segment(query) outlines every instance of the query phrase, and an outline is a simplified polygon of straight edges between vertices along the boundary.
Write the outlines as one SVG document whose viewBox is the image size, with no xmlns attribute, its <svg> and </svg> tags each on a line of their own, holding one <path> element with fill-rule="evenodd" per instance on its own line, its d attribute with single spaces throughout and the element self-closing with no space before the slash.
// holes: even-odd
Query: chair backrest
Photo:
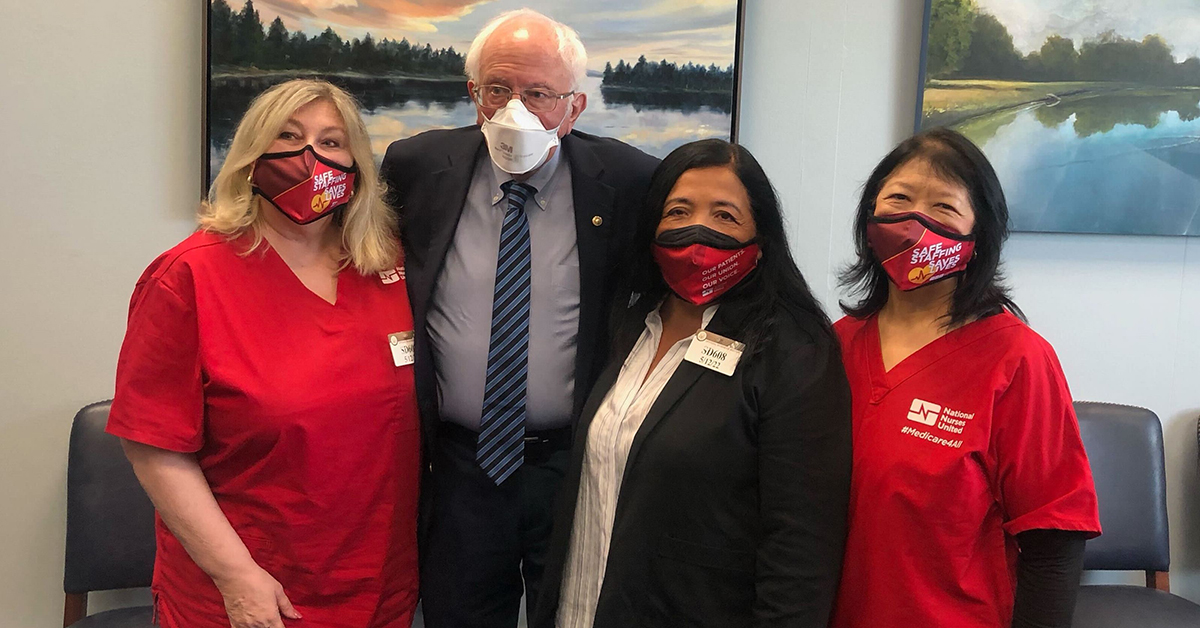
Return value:
<svg viewBox="0 0 1200 628">
<path fill-rule="evenodd" d="M 1169 541 L 1162 425 L 1156 414 L 1146 408 L 1094 402 L 1075 402 L 1075 407 L 1085 448 L 1088 455 L 1098 496 L 1103 535 L 1087 542 L 1083 568 L 1090 570 L 1135 570 L 1165 572 L 1169 570 Z"/>
<path fill-rule="evenodd" d="M 155 553 L 154 514 L 153 506 L 138 482 L 117 438 L 104 432 L 111 402 L 101 402 L 84 407 L 75 416 L 70 437 L 67 480 L 67 529 L 64 580 L 64 591 L 70 595 L 97 591 L 150 586 Z"/>
</svg>

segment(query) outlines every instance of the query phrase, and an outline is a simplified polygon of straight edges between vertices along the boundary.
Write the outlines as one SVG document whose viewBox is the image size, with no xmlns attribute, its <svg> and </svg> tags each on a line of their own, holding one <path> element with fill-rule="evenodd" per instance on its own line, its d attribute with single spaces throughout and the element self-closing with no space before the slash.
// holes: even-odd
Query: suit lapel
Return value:
<svg viewBox="0 0 1200 628">
<path fill-rule="evenodd" d="M 604 312 L 610 305 L 603 301 L 609 263 L 608 245 L 616 194 L 613 187 L 603 182 L 604 166 L 594 152 L 576 136 L 569 134 L 563 138 L 562 147 L 570 167 L 580 269 L 580 310 L 579 333 L 581 337 L 603 334 Z M 591 365 L 596 361 L 596 343 L 581 341 L 577 346 L 575 381 L 577 385 L 575 408 L 580 408 L 587 392 L 581 384 L 591 380 Z"/>
<path fill-rule="evenodd" d="M 480 154 L 484 148 L 482 133 L 473 127 L 465 140 L 453 144 L 447 152 L 443 167 L 430 173 L 431 185 L 428 189 L 432 206 L 429 217 L 432 222 L 427 259 L 421 260 L 426 269 L 421 302 L 428 303 L 431 298 L 437 275 L 440 271 L 458 223 L 463 213 L 467 196 Z"/>
<path fill-rule="evenodd" d="M 656 428 L 703 375 L 726 377 L 694 363 L 682 361 L 650 409 L 634 438 L 623 473 L 626 478 L 636 462 L 640 449 Z M 735 305 L 721 305 L 706 329 L 716 334 L 737 340 L 737 325 L 733 323 L 742 319 L 743 313 Z"/>
<path fill-rule="evenodd" d="M 574 427 L 575 438 L 579 439 L 581 434 L 585 438 L 596 411 L 615 383 L 626 359 L 644 330 L 644 325 L 640 326 L 635 323 L 645 318 L 647 312 L 636 305 L 625 311 L 626 317 L 619 329 L 619 335 L 613 342 L 611 358 L 595 383 L 579 418 Z"/>
<path fill-rule="evenodd" d="M 707 370 L 699 365 L 684 361 L 678 367 L 651 407 L 646 417 L 636 433 L 629 452 L 623 474 L 626 478 L 636 461 L 644 442 L 668 413 Z"/>
<path fill-rule="evenodd" d="M 594 276 L 587 276 L 588 271 L 581 270 L 581 281 L 601 278 L 600 271 L 604 269 L 605 244 L 611 225 L 614 208 L 615 192 L 613 187 L 603 182 L 604 166 L 595 153 L 574 135 L 563 137 L 563 149 L 571 168 L 573 198 L 581 269 L 586 268 L 594 272 Z"/>
</svg>

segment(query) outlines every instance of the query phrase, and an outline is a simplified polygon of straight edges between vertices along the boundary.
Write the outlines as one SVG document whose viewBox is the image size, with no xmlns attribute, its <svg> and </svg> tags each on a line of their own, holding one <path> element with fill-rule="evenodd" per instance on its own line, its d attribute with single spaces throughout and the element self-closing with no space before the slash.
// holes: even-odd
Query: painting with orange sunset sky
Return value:
<svg viewBox="0 0 1200 628">
<path fill-rule="evenodd" d="M 207 116 L 208 184 L 222 163 L 236 125 L 252 98 L 270 85 L 299 76 L 322 77 L 350 90 L 360 101 L 377 160 L 392 141 L 428 130 L 474 124 L 476 112 L 467 92 L 463 64 L 472 38 L 487 21 L 504 11 L 529 7 L 577 29 L 589 53 L 588 76 L 581 89 L 588 93 L 588 108 L 577 125 L 581 131 L 618 138 L 660 157 L 687 141 L 711 137 L 732 138 L 736 115 L 737 57 L 741 8 L 739 0 L 205 0 L 209 3 Z"/>
</svg>

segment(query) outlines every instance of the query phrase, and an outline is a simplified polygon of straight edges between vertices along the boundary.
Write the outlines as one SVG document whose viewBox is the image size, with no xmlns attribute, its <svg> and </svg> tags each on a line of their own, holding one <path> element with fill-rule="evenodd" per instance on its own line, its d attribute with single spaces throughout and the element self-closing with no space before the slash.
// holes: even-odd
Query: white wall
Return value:
<svg viewBox="0 0 1200 628">
<path fill-rule="evenodd" d="M 852 215 L 861 186 L 876 162 L 913 129 L 924 0 L 843 0 L 836 2 L 781 0 L 748 0 L 741 140 L 756 154 L 778 187 L 791 222 L 792 242 L 803 271 L 832 313 L 839 295 L 834 273 L 850 260 Z M 1057 348 L 1075 398 L 1140 405 L 1156 411 L 1164 423 L 1172 545 L 1172 590 L 1200 602 L 1200 483 L 1197 479 L 1197 419 L 1200 414 L 1200 239 L 1014 234 L 1005 249 L 1005 260 L 1014 295 L 1035 328 Z"/>
<path fill-rule="evenodd" d="M 0 167 L 7 192 L 0 196 L 0 441 L 0 581 L 0 628 L 51 626 L 60 621 L 66 446 L 70 418 L 79 406 L 111 395 L 114 364 L 132 284 L 150 259 L 188 234 L 199 193 L 202 1 L 116 0 L 102 3 L 41 0 L 8 4 L 0 28 L 0 139 Z M 789 212 L 798 259 L 822 299 L 832 306 L 838 293 L 832 273 L 848 258 L 851 212 L 859 187 L 874 163 L 911 129 L 923 0 L 746 0 L 748 4 L 742 138 L 773 176 Z M 1191 494 L 1197 492 L 1194 423 L 1200 400 L 1188 396 L 1191 382 L 1200 378 L 1200 332 L 1190 313 L 1200 311 L 1200 258 L 1190 240 L 1016 235 L 1006 251 L 1017 299 L 1060 354 L 1077 397 L 1146 405 L 1159 413 L 1167 429 L 1176 590 L 1200 601 L 1200 537 L 1200 513 Z M 144 593 L 94 596 L 93 608 L 143 601 Z"/>
<path fill-rule="evenodd" d="M 153 257 L 190 233 L 200 189 L 201 1 L 117 0 L 106 2 L 39 0 L 5 3 L 0 26 L 0 174 L 0 360 L 0 628 L 29 628 L 61 625 L 66 446 L 71 417 L 80 406 L 112 395 L 115 359 L 124 330 L 126 309 L 134 281 Z M 95 607 L 124 602 L 128 596 L 95 596 Z"/>
</svg>

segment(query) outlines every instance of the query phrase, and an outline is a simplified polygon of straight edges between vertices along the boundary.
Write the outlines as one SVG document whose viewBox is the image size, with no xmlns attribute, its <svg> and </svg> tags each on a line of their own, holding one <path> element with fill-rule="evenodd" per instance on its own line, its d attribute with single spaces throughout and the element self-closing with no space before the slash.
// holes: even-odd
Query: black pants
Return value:
<svg viewBox="0 0 1200 628">
<path fill-rule="evenodd" d="M 528 614 L 533 615 L 551 529 L 553 504 L 569 458 L 569 427 L 549 434 L 550 438 L 526 443 L 524 464 L 498 487 L 477 464 L 475 433 L 445 422 L 439 428 L 432 456 L 433 469 L 427 489 L 432 491 L 421 573 L 421 594 L 426 628 L 514 628 L 518 622 L 521 596 L 525 594 Z"/>
</svg>

